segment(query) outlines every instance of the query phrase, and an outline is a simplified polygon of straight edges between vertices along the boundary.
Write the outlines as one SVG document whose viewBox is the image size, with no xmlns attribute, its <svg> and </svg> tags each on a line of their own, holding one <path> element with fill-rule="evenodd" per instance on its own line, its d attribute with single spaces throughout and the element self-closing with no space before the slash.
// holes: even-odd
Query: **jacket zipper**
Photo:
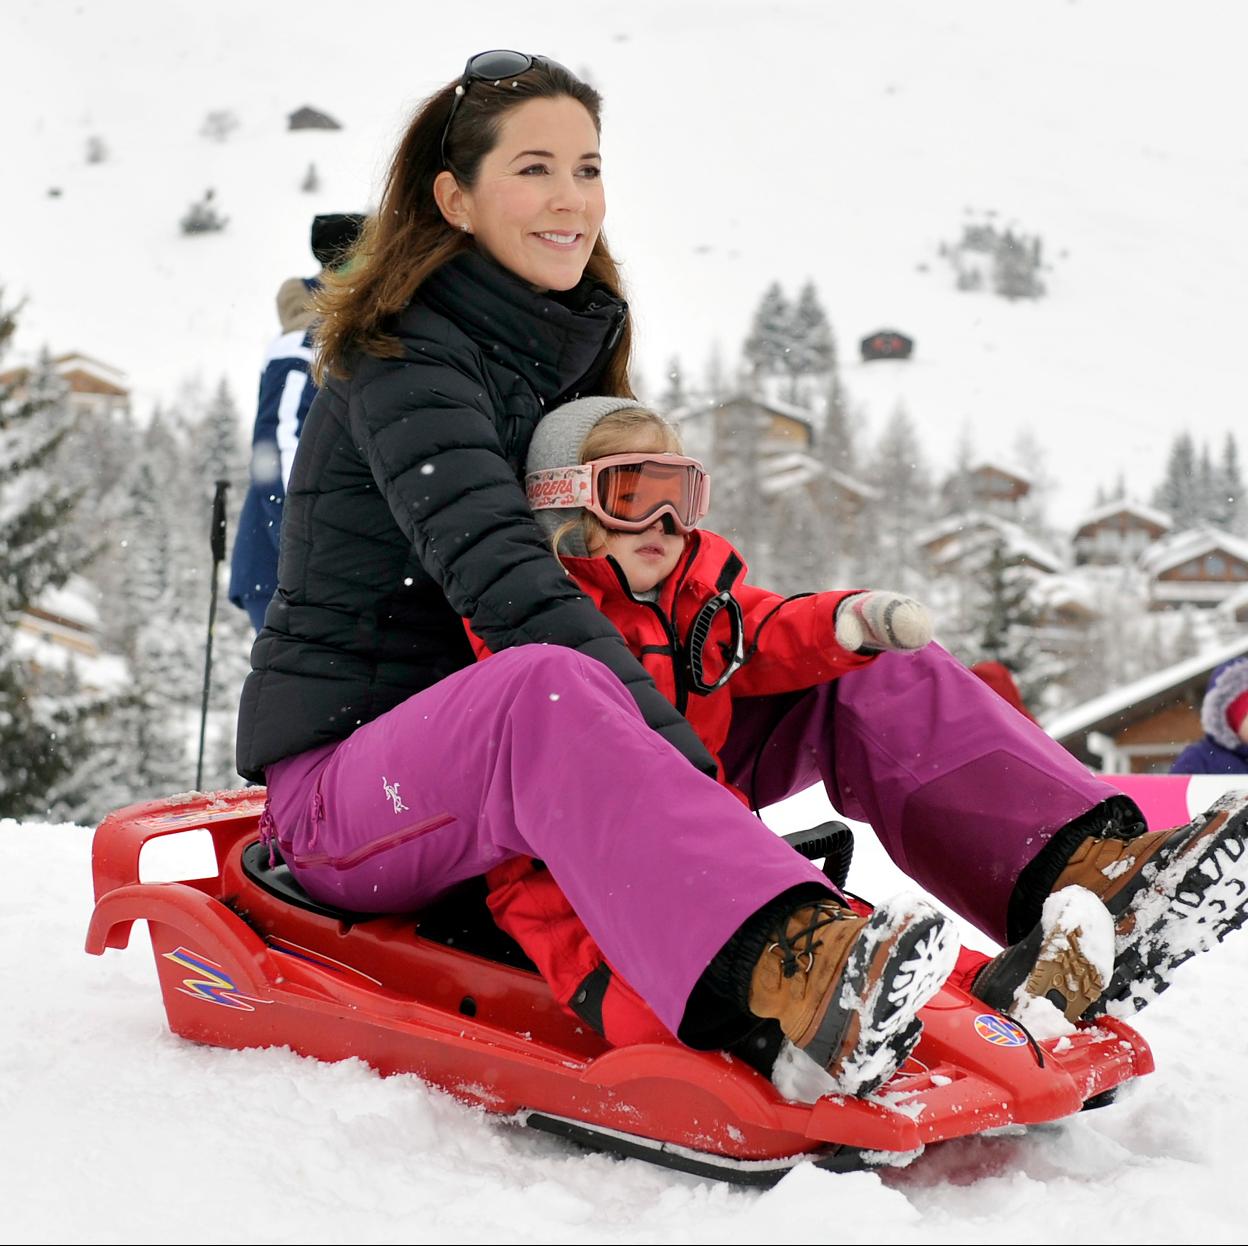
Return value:
<svg viewBox="0 0 1248 1246">
<path fill-rule="evenodd" d="M 681 664 L 679 660 L 680 648 L 678 637 L 673 623 L 657 603 L 636 597 L 633 593 L 622 568 L 613 557 L 608 556 L 606 560 L 616 576 L 624 593 L 637 604 L 651 609 L 659 620 L 669 641 L 674 685 L 677 693 L 675 707 L 683 716 L 687 707 L 689 694 Z"/>
</svg>

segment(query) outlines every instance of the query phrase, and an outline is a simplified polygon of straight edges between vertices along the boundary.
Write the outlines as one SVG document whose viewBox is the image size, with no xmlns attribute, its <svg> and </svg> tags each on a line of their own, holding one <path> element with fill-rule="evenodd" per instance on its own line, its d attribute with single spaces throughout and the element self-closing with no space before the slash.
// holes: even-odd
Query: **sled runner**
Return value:
<svg viewBox="0 0 1248 1246">
<path fill-rule="evenodd" d="M 467 1103 L 591 1146 L 714 1178 L 755 1185 L 772 1184 L 799 1161 L 838 1171 L 899 1161 L 927 1145 L 1004 1126 L 1052 1121 L 1108 1101 L 1118 1085 L 1154 1068 L 1148 1045 L 1128 1024 L 1105 1017 L 1066 1038 L 1036 1043 L 1020 1025 L 949 985 L 922 1010 L 923 1038 L 911 1059 L 869 1100 L 827 1096 L 812 1105 L 789 1102 L 760 1074 L 736 1057 L 687 1049 L 676 1042 L 613 1048 L 558 1006 L 517 945 L 493 925 L 480 895 L 467 886 L 417 914 L 380 916 L 336 911 L 313 902 L 257 839 L 264 789 L 195 794 L 131 806 L 112 814 L 98 827 L 92 851 L 96 904 L 86 943 L 90 953 L 126 947 L 134 920 L 147 920 L 169 1025 L 176 1035 L 229 1049 L 281 1045 L 322 1060 L 362 1059 L 383 1074 L 413 1073 Z M 139 882 L 139 859 L 144 845 L 160 837 L 200 829 L 210 832 L 217 862 L 216 875 L 184 883 Z"/>
</svg>

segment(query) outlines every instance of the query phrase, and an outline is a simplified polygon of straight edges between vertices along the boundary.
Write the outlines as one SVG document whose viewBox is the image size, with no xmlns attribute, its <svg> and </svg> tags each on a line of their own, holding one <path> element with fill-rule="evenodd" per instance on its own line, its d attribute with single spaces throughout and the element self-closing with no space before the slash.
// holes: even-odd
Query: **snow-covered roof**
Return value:
<svg viewBox="0 0 1248 1246">
<path fill-rule="evenodd" d="M 106 692 L 117 692 L 123 690 L 129 680 L 128 663 L 119 655 L 107 653 L 87 653 L 74 649 L 43 632 L 19 627 L 12 634 L 12 649 L 22 660 L 32 662 L 45 669 L 64 673 L 72 666 L 81 685 L 85 688 Z"/>
<path fill-rule="evenodd" d="M 802 423 L 813 430 L 818 422 L 818 413 L 810 409 L 770 398 L 765 398 L 742 391 L 734 391 L 719 399 L 695 401 L 670 412 L 667 417 L 675 423 L 701 416 L 731 404 L 743 403 Z"/>
<path fill-rule="evenodd" d="M 1043 569 L 1054 572 L 1062 570 L 1064 564 L 1060 556 L 1030 535 L 1019 524 L 988 512 L 975 511 L 949 517 L 921 530 L 915 537 L 917 544 L 926 547 L 951 537 L 967 537 L 952 541 L 940 551 L 938 562 L 946 563 L 958 560 L 976 544 L 972 538 L 986 528 L 998 533 L 1010 554 L 1030 560 Z"/>
<path fill-rule="evenodd" d="M 1221 530 L 1207 527 L 1187 530 L 1173 534 L 1143 552 L 1140 558 L 1140 566 L 1151 575 L 1157 576 L 1189 560 L 1214 551 L 1225 552 L 1248 563 L 1248 542 Z"/>
<path fill-rule="evenodd" d="M 1220 664 L 1248 653 L 1248 634 L 1230 642 L 1151 674 L 1123 687 L 1109 691 L 1044 723 L 1047 733 L 1060 742 L 1094 729 L 1134 708 L 1143 711 L 1151 700 L 1171 691 L 1186 682 L 1201 678 Z"/>
<path fill-rule="evenodd" d="M 63 587 L 46 589 L 34 604 L 36 608 L 51 615 L 90 630 L 98 629 L 100 616 L 94 600 L 99 592 L 81 576 L 73 576 Z"/>
<path fill-rule="evenodd" d="M 1081 518 L 1074 529 L 1076 539 L 1083 530 L 1117 514 L 1124 513 L 1138 517 L 1167 531 L 1173 527 L 1173 522 L 1169 515 L 1157 509 L 1129 499 L 1119 498 L 1098 506 Z"/>
<path fill-rule="evenodd" d="M 1099 609 L 1093 587 L 1083 576 L 1056 573 L 1042 577 L 1037 577 L 1033 588 L 1035 604 L 1051 609 L 1066 607 L 1075 607 L 1090 615 L 1098 615 Z"/>
<path fill-rule="evenodd" d="M 986 471 L 995 471 L 1008 476 L 1030 486 L 1035 485 L 1035 478 L 1019 467 L 1000 460 L 980 459 L 974 462 L 969 469 L 970 475 Z"/>
<path fill-rule="evenodd" d="M 54 357 L 53 363 L 61 374 L 77 369 L 90 373 L 116 386 L 125 388 L 126 374 L 119 369 L 80 352 L 70 352 Z"/>
<path fill-rule="evenodd" d="M 799 451 L 790 451 L 779 454 L 768 456 L 764 462 L 760 482 L 760 489 L 765 496 L 772 496 L 786 489 L 804 486 L 821 475 L 821 466 L 817 460 Z"/>
</svg>

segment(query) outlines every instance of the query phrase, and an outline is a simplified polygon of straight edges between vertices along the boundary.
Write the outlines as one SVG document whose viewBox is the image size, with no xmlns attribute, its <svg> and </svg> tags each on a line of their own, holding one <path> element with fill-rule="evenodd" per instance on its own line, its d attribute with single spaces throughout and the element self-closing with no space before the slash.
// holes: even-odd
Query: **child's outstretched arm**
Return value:
<svg viewBox="0 0 1248 1246">
<path fill-rule="evenodd" d="M 869 663 L 882 651 L 917 649 L 931 640 L 931 621 L 926 608 L 903 595 L 881 591 L 833 590 L 788 599 L 744 583 L 734 590 L 745 616 L 745 663 L 728 684 L 736 697 L 755 696 L 802 690 L 833 679 Z"/>
</svg>

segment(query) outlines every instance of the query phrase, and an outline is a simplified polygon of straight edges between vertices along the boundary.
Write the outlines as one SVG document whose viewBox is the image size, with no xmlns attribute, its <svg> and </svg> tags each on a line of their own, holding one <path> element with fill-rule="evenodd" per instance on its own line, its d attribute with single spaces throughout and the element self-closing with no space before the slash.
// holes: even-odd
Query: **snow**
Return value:
<svg viewBox="0 0 1248 1246">
<path fill-rule="evenodd" d="M 1248 9 L 1234 0 L 1194 0 L 1180 16 L 1163 0 L 1006 6 L 987 0 L 860 5 L 809 0 L 696 0 L 555 8 L 529 0 L 440 7 L 434 23 L 423 6 L 366 0 L 349 29 L 331 0 L 261 5 L 225 0 L 211 6 L 128 0 L 123 10 L 65 0 L 13 0 L 0 7 L 6 193 L 0 199 L 0 235 L 9 240 L 0 277 L 12 297 L 27 297 L 18 346 L 28 358 L 43 343 L 103 360 L 131 378 L 142 418 L 193 374 L 209 385 L 224 372 L 245 414 L 265 347 L 276 331 L 272 297 L 283 278 L 314 271 L 307 238 L 312 214 L 373 205 L 386 159 L 412 107 L 484 44 L 546 49 L 603 89 L 609 238 L 626 266 L 643 374 L 653 384 L 678 353 L 687 376 L 700 376 L 715 343 L 731 367 L 763 290 L 777 278 L 790 296 L 813 278 L 838 336 L 851 403 L 876 434 L 901 401 L 923 430 L 928 454 L 949 456 L 964 425 L 982 458 L 1013 461 L 1019 433 L 1034 430 L 1046 453 L 1028 472 L 1057 478 L 1054 516 L 1072 522 L 1119 473 L 1144 492 L 1160 479 L 1178 418 L 1216 450 L 1239 418 L 1245 357 L 1225 343 L 1243 321 L 1248 258 L 1241 236 L 1248 175 L 1240 134 L 1247 99 L 1241 63 Z M 1007 302 L 988 293 L 959 293 L 937 247 L 992 211 L 995 224 L 1042 236 L 1052 267 L 1044 300 Z M 887 323 L 917 339 L 912 361 L 857 362 L 858 339 Z M 229 223 L 226 231 L 184 238 L 176 222 L 209 185 Z M 345 129 L 287 132 L 285 115 L 306 101 L 332 113 Z M 199 135 L 207 112 L 227 109 L 241 122 L 224 143 Z M 90 136 L 104 139 L 107 160 L 87 163 Z M 313 161 L 322 189 L 298 189 Z"/>
<path fill-rule="evenodd" d="M 1248 979 L 1248 935 L 1185 967 L 1180 981 L 1137 1019 L 1159 1066 L 1109 1108 L 1052 1126 L 931 1147 L 907 1166 L 839 1176 L 800 1166 L 769 1193 L 727 1188 L 629 1161 L 588 1154 L 461 1105 L 407 1075 L 382 1079 L 357 1062 L 326 1065 L 279 1050 L 231 1052 L 193 1045 L 168 1034 L 144 929 L 138 928 L 128 950 L 90 958 L 81 950 L 91 901 L 88 829 L 0 821 L 0 991 L 8 1002 L 0 1019 L 0 1193 L 4 1242 L 217 1242 L 221 1240 L 283 1242 L 708 1242 L 881 1241 L 940 1243 L 1134 1240 L 1231 1242 L 1243 1239 L 1239 1196 L 1248 1127 L 1234 1054 L 1248 1025 L 1248 1000 L 1239 985 Z M 867 895 L 888 895 L 907 885 L 868 834 L 861 834 L 852 882 Z M 814 824 L 829 813 L 821 793 L 811 791 L 770 812 L 778 830 Z"/>
</svg>

